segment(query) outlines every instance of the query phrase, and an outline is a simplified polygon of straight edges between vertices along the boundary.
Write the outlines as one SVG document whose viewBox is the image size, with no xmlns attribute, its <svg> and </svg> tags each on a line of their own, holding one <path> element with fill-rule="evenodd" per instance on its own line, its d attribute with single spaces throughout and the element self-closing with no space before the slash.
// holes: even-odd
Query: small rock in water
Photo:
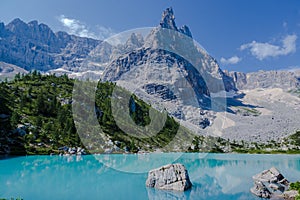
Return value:
<svg viewBox="0 0 300 200">
<path fill-rule="evenodd" d="M 289 184 L 289 182 L 279 171 L 279 170 L 274 167 L 273 167 L 268 170 L 265 170 L 258 174 L 253 176 L 254 183 L 254 187 L 251 188 L 250 191 L 257 196 L 264 198 L 277 198 L 281 197 L 281 200 L 284 193 L 288 188 Z"/>
<path fill-rule="evenodd" d="M 169 190 L 184 191 L 190 188 L 191 188 L 192 184 L 189 178 L 188 173 L 184 165 L 180 164 L 171 164 L 160 167 L 160 168 L 149 171 L 147 180 L 146 181 L 146 186 L 149 187 L 153 187 L 158 189 Z"/>
</svg>

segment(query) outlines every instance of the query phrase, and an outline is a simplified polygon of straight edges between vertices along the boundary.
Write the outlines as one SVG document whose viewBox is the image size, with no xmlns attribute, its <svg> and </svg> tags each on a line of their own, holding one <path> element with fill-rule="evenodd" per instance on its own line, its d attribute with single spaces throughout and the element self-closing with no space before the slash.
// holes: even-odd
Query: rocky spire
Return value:
<svg viewBox="0 0 300 200">
<path fill-rule="evenodd" d="M 167 8 L 163 13 L 162 18 L 160 24 L 160 25 L 162 28 L 166 28 L 174 30 L 178 31 L 176 30 L 178 30 L 175 23 L 175 17 L 173 11 L 174 10 L 170 7 L 171 8 Z"/>
<path fill-rule="evenodd" d="M 172 7 L 168 8 L 163 12 L 162 17 L 160 24 L 160 27 L 174 30 L 178 31 L 192 38 L 192 36 L 191 32 L 187 26 L 185 25 L 178 29 L 175 22 L 175 17 L 173 11 Z"/>
</svg>

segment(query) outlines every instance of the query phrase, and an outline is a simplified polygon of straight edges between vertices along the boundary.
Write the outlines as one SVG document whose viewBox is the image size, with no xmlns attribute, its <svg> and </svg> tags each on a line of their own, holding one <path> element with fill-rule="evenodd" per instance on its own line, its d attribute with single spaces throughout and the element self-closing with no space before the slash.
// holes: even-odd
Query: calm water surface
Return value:
<svg viewBox="0 0 300 200">
<path fill-rule="evenodd" d="M 251 176 L 265 169 L 275 166 L 291 181 L 300 180 L 300 155 L 257 155 L 235 154 L 201 154 L 197 153 L 189 154 L 163 154 L 129 155 L 93 155 L 77 157 L 75 156 L 32 156 L 0 159 L 0 197 L 4 198 L 17 197 L 21 197 L 25 200 L 38 199 L 50 200 L 57 199 L 101 199 L 105 200 L 120 199 L 144 199 L 159 200 L 168 199 L 215 200 L 237 199 L 244 200 L 259 199 L 252 195 L 249 191 L 253 184 Z M 171 162 L 184 164 L 188 170 L 193 185 L 192 189 L 183 193 L 157 190 L 146 188 L 145 185 L 148 170 Z"/>
</svg>

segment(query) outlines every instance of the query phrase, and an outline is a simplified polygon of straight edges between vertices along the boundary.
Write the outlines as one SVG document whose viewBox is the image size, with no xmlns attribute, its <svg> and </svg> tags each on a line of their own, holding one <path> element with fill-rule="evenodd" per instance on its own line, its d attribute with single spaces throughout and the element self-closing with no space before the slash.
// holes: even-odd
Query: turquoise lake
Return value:
<svg viewBox="0 0 300 200">
<path fill-rule="evenodd" d="M 119 199 L 137 199 L 141 200 L 145 199 L 158 200 L 170 199 L 172 200 L 179 199 L 202 200 L 237 199 L 242 200 L 261 199 L 252 195 L 249 191 L 253 184 L 252 176 L 260 172 L 273 166 L 277 167 L 286 178 L 291 181 L 300 180 L 300 155 L 259 155 L 237 154 L 207 154 L 191 153 L 187 154 L 171 153 L 158 153 L 160 154 L 126 155 L 105 155 L 71 156 L 37 156 L 9 157 L 0 159 L 0 198 L 22 197 L 24 200 L 41 199 L 45 200 L 62 199 L 102 199 L 106 200 Z M 146 188 L 145 185 L 148 170 L 168 163 L 181 163 L 185 165 L 189 173 L 193 186 L 191 190 L 184 192 L 179 192 L 163 191 L 154 189 Z"/>
</svg>

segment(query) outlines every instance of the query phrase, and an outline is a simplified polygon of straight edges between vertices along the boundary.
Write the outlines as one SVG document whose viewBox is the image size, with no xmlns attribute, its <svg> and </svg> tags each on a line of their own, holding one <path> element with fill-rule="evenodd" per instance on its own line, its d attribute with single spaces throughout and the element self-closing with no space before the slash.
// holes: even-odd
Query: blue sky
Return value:
<svg viewBox="0 0 300 200">
<path fill-rule="evenodd" d="M 0 21 L 8 23 L 13 19 L 18 17 L 26 22 L 37 20 L 50 26 L 54 31 L 63 30 L 74 34 L 99 38 L 104 38 L 116 33 L 135 28 L 157 26 L 160 20 L 162 11 L 169 6 L 173 8 L 178 26 L 185 24 L 191 29 L 194 39 L 204 47 L 211 55 L 217 59 L 222 69 L 247 72 L 261 70 L 290 69 L 300 67 L 300 0 L 192 0 L 188 1 L 176 0 L 153 0 L 149 1 L 143 0 L 88 0 L 84 1 L 74 0 L 53 0 L 49 1 L 31 0 L 1 0 L 0 5 Z"/>
</svg>

